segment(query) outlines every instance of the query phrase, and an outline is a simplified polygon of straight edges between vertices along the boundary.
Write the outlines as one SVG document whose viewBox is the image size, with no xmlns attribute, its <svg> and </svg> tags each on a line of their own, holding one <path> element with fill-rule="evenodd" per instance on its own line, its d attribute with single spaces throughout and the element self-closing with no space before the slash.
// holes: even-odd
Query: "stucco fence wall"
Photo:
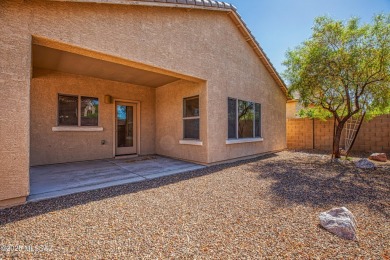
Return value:
<svg viewBox="0 0 390 260">
<path fill-rule="evenodd" d="M 320 120 L 314 120 L 314 132 L 313 129 L 313 119 L 287 119 L 287 145 L 288 149 L 309 149 L 332 150 L 333 120 L 322 121 Z M 361 128 L 355 143 L 353 147 L 353 151 L 374 152 L 390 152 L 390 115 L 384 115 L 375 118 L 369 121 L 364 121 Z M 341 147 L 344 147 L 345 139 L 345 129 L 344 129 L 341 142 Z"/>
</svg>

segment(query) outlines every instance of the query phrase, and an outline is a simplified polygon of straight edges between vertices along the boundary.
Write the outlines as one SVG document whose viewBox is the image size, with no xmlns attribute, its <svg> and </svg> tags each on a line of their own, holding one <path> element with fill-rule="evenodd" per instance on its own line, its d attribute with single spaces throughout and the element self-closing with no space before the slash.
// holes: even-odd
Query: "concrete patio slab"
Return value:
<svg viewBox="0 0 390 260">
<path fill-rule="evenodd" d="M 27 200 L 29 202 L 42 200 L 96 189 L 125 184 L 138 182 L 186 172 L 199 169 L 206 167 L 205 166 L 158 156 L 147 156 L 128 159 L 110 159 L 58 164 L 51 165 L 35 166 L 30 168 L 30 194 Z"/>
</svg>

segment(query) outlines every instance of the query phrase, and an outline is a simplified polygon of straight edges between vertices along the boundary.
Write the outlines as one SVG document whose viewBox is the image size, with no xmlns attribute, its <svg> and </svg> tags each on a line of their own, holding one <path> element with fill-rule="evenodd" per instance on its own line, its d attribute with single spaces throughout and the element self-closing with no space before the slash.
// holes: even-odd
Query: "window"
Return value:
<svg viewBox="0 0 390 260">
<path fill-rule="evenodd" d="M 235 99 L 229 98 L 228 101 L 228 138 L 230 139 L 237 138 L 237 100 Z"/>
<path fill-rule="evenodd" d="M 97 98 L 89 97 L 81 97 L 81 126 L 97 126 L 98 124 L 98 105 L 99 103 Z"/>
<path fill-rule="evenodd" d="M 98 111 L 99 103 L 98 98 L 81 96 L 61 95 L 61 93 L 58 97 L 58 126 L 98 126 Z"/>
<path fill-rule="evenodd" d="M 199 96 L 194 97 L 186 98 L 183 101 L 183 131 L 184 139 L 192 139 L 199 140 L 200 138 L 200 123 L 199 102 Z"/>
<path fill-rule="evenodd" d="M 228 98 L 228 139 L 253 138 L 261 138 L 261 104 L 257 103 L 246 101 L 230 98 Z"/>
<path fill-rule="evenodd" d="M 78 97 L 76 96 L 69 96 L 59 95 L 58 100 L 58 124 L 61 125 L 65 126 L 74 125 L 78 126 Z"/>
</svg>

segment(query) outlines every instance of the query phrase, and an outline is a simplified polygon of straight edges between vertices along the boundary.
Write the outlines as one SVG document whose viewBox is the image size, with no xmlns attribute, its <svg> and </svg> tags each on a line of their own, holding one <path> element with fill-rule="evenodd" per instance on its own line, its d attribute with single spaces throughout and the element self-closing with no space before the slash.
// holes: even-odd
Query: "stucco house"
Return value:
<svg viewBox="0 0 390 260">
<path fill-rule="evenodd" d="M 139 155 L 156 154 L 203 164 L 211 164 L 286 149 L 286 87 L 234 7 L 227 3 L 208 0 L 146 0 L 142 1 L 120 0 L 1 0 L 0 5 L 0 104 L 0 207 L 24 203 L 29 193 L 29 170 L 31 166 L 100 159 L 132 154 Z"/>
</svg>

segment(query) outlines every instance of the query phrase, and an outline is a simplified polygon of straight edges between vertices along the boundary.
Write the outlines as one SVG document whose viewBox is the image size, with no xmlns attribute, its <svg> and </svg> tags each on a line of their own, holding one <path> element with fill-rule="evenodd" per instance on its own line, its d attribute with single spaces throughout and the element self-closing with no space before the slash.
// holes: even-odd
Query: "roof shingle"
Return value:
<svg viewBox="0 0 390 260">
<path fill-rule="evenodd" d="M 236 8 L 232 5 L 226 2 L 217 1 L 211 0 L 136 0 L 139 2 L 148 2 L 167 3 L 176 4 L 191 5 L 220 8 L 225 9 L 229 9 L 236 10 Z"/>
</svg>

